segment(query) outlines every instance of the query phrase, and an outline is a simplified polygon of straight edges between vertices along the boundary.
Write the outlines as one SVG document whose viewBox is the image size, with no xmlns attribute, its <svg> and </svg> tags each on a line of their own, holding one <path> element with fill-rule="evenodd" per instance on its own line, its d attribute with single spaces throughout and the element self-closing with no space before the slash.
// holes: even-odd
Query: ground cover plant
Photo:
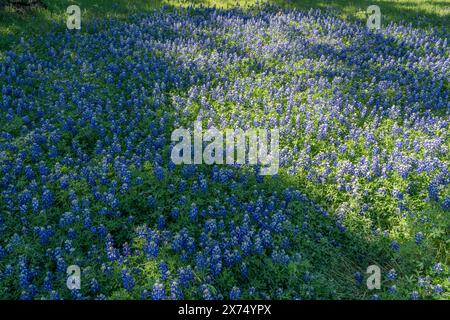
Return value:
<svg viewBox="0 0 450 320">
<path fill-rule="evenodd" d="M 55 26 L 46 32 L 20 37 L 0 54 L 0 299 L 449 299 L 449 114 L 449 89 L 450 63 L 447 28 L 391 23 L 378 30 L 369 30 L 363 21 L 348 19 L 333 10 L 263 4 L 255 6 L 229 8 L 157 6 L 144 13 L 87 20 L 79 32 Z M 205 128 L 278 128 L 280 132 L 280 170 L 275 176 L 261 176 L 257 165 L 175 165 L 170 159 L 172 131 L 180 127 L 190 128 L 200 118 Z M 378 265 L 382 272 L 381 289 L 369 290 L 365 284 L 369 265 Z M 81 289 L 72 291 L 66 286 L 67 268 L 73 264 L 81 268 Z"/>
</svg>

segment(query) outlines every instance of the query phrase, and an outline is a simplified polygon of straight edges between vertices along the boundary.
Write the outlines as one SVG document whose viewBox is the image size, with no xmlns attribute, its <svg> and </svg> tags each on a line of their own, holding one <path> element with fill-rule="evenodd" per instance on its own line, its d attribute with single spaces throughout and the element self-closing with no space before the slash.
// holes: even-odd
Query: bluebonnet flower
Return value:
<svg viewBox="0 0 450 320">
<path fill-rule="evenodd" d="M 68 231 L 68 235 L 67 235 L 70 240 L 75 240 L 77 235 L 76 231 L 72 228 L 71 227 Z"/>
<path fill-rule="evenodd" d="M 29 270 L 27 266 L 27 262 L 25 257 L 24 256 L 20 256 L 22 257 L 19 257 L 19 287 L 23 289 L 28 288 L 29 283 L 30 279 L 30 275 Z"/>
<path fill-rule="evenodd" d="M 164 229 L 166 224 L 165 217 L 162 215 L 160 215 L 157 220 L 157 225 L 159 230 L 163 230 Z"/>
<path fill-rule="evenodd" d="M 150 295 L 147 289 L 144 289 L 141 293 L 141 298 L 139 299 L 143 300 L 147 300 L 148 299 Z"/>
<path fill-rule="evenodd" d="M 419 300 L 420 298 L 420 296 L 418 292 L 417 291 L 413 291 L 411 294 L 411 300 Z"/>
<path fill-rule="evenodd" d="M 397 289 L 395 285 L 393 285 L 389 287 L 388 290 L 389 294 L 392 294 L 393 295 L 397 293 Z"/>
<path fill-rule="evenodd" d="M 7 253 L 5 249 L 3 249 L 0 245 L 0 261 L 5 257 Z"/>
<path fill-rule="evenodd" d="M 421 243 L 423 240 L 423 236 L 422 232 L 417 232 L 419 233 L 416 233 L 415 237 L 415 241 L 417 244 L 421 244 Z"/>
<path fill-rule="evenodd" d="M 27 179 L 31 181 L 32 180 L 35 178 L 35 175 L 33 170 L 31 166 L 29 166 L 29 165 L 25 167 L 25 174 Z"/>
<path fill-rule="evenodd" d="M 420 276 L 418 280 L 418 286 L 421 287 L 428 288 L 430 285 L 430 279 L 428 277 L 424 277 Z"/>
<path fill-rule="evenodd" d="M 200 288 L 202 294 L 202 298 L 205 300 L 213 300 L 214 298 L 213 294 L 210 289 L 209 286 L 205 285 L 202 285 Z"/>
<path fill-rule="evenodd" d="M 164 172 L 163 168 L 159 166 L 155 166 L 154 170 L 154 174 L 155 176 L 158 181 L 162 181 L 164 178 Z"/>
<path fill-rule="evenodd" d="M 198 215 L 198 210 L 199 212 L 198 208 L 195 203 L 192 203 L 191 206 L 189 213 L 189 216 L 192 221 L 195 221 Z"/>
<path fill-rule="evenodd" d="M 100 287 L 98 281 L 94 278 L 92 279 L 91 280 L 90 285 L 90 289 L 92 293 L 97 293 L 100 289 Z"/>
<path fill-rule="evenodd" d="M 273 251 L 271 256 L 274 263 L 280 264 L 286 266 L 287 266 L 290 260 L 289 256 L 287 255 L 283 249 L 279 251 L 277 250 L 275 250 Z"/>
<path fill-rule="evenodd" d="M 114 247 L 114 242 L 111 236 L 109 235 L 108 235 L 106 240 L 105 247 L 108 259 L 111 261 L 117 260 L 119 258 L 119 254 L 118 250 Z"/>
<path fill-rule="evenodd" d="M 53 195 L 50 190 L 46 189 L 44 189 L 42 197 L 43 208 L 48 209 L 52 206 L 53 202 Z"/>
<path fill-rule="evenodd" d="M 303 280 L 306 282 L 310 282 L 312 280 L 312 276 L 310 272 L 304 272 L 303 275 Z"/>
<path fill-rule="evenodd" d="M 443 272 L 443 267 L 441 263 L 437 263 L 435 264 L 434 264 L 433 268 L 433 272 L 437 274 L 439 274 Z"/>
<path fill-rule="evenodd" d="M 52 159 L 58 157 L 58 150 L 56 146 L 52 145 L 51 147 L 50 145 L 49 152 L 49 157 Z"/>
<path fill-rule="evenodd" d="M 154 208 L 156 204 L 155 198 L 151 195 L 149 196 L 148 196 L 147 200 L 147 204 L 149 208 Z"/>
<path fill-rule="evenodd" d="M 390 245 L 391 249 L 395 251 L 398 251 L 399 249 L 399 244 L 394 240 L 393 240 Z"/>
<path fill-rule="evenodd" d="M 198 193 L 199 191 L 199 186 L 197 181 L 194 181 L 192 184 L 191 189 L 191 193 L 194 194 Z"/>
<path fill-rule="evenodd" d="M 132 291 L 134 287 L 134 279 L 133 277 L 128 270 L 129 269 L 124 268 L 121 272 L 122 283 L 124 288 L 128 291 Z"/>
<path fill-rule="evenodd" d="M 442 202 L 442 204 L 441 204 L 444 211 L 449 211 L 450 209 L 450 196 L 446 196 Z"/>
<path fill-rule="evenodd" d="M 124 243 L 123 246 L 122 250 L 122 254 L 124 257 L 131 256 L 132 253 L 130 245 L 128 243 Z"/>
<path fill-rule="evenodd" d="M 364 279 L 364 277 L 362 273 L 360 272 L 356 272 L 354 275 L 356 283 L 359 285 L 361 285 Z"/>
<path fill-rule="evenodd" d="M 59 293 L 56 291 L 51 291 L 50 294 L 49 299 L 52 300 L 61 300 Z"/>
<path fill-rule="evenodd" d="M 60 178 L 60 188 L 63 189 L 63 190 L 68 188 L 69 186 L 69 177 L 66 175 L 65 175 Z"/>
<path fill-rule="evenodd" d="M 178 208 L 177 207 L 173 207 L 175 208 L 172 208 L 171 213 L 171 215 L 173 219 L 177 219 L 179 216 L 180 212 Z"/>
<path fill-rule="evenodd" d="M 206 179 L 204 179 L 204 178 L 199 181 L 200 186 L 200 190 L 203 192 L 206 192 L 208 189 L 208 185 Z"/>
<path fill-rule="evenodd" d="M 180 286 L 185 287 L 189 286 L 190 282 L 193 281 L 194 277 L 193 271 L 192 270 L 190 266 L 189 266 L 185 268 L 179 268 L 178 270 L 178 274 L 179 282 Z"/>
<path fill-rule="evenodd" d="M 187 186 L 187 184 L 185 180 L 181 179 L 178 186 L 178 190 L 181 194 L 182 193 L 186 190 Z"/>
<path fill-rule="evenodd" d="M 152 300 L 162 300 L 166 298 L 165 288 L 164 288 L 163 284 L 156 282 L 153 287 L 152 292 Z"/>
<path fill-rule="evenodd" d="M 34 214 L 38 213 L 39 209 L 39 200 L 37 198 L 33 198 L 32 201 L 31 205 L 32 211 Z"/>
<path fill-rule="evenodd" d="M 96 232 L 97 232 L 98 235 L 102 238 L 106 237 L 107 236 L 107 232 L 108 232 L 106 228 L 103 224 L 100 224 L 97 228 Z"/>
<path fill-rule="evenodd" d="M 395 280 L 397 278 L 397 274 L 395 270 L 393 269 L 392 269 L 388 272 L 387 276 L 389 280 Z"/>
<path fill-rule="evenodd" d="M 50 241 L 50 237 L 52 237 L 54 233 L 52 226 L 49 226 L 45 227 L 36 227 L 34 228 L 34 232 L 38 237 L 41 244 L 41 245 L 45 245 L 46 244 Z"/>
<path fill-rule="evenodd" d="M 443 287 L 439 284 L 438 284 L 434 286 L 434 292 L 439 295 L 443 293 L 444 291 Z"/>
<path fill-rule="evenodd" d="M 281 299 L 283 295 L 283 289 L 281 288 L 277 288 L 276 293 L 277 298 Z"/>
<path fill-rule="evenodd" d="M 84 298 L 80 290 L 76 289 L 70 291 L 71 295 L 71 296 L 73 300 L 83 300 Z"/>
<path fill-rule="evenodd" d="M 62 255 L 62 251 L 60 247 L 58 247 L 54 249 L 54 253 L 53 253 L 56 263 L 57 271 L 60 272 L 66 272 L 66 264 L 63 256 Z"/>
<path fill-rule="evenodd" d="M 159 252 L 159 249 L 157 243 L 154 241 L 149 241 L 151 242 L 146 242 L 143 246 L 143 250 L 147 258 L 153 259 L 157 257 Z"/>
<path fill-rule="evenodd" d="M 159 271 L 161 275 L 161 279 L 165 281 L 169 279 L 170 274 L 167 263 L 166 263 L 163 261 L 162 260 L 159 264 Z"/>
<path fill-rule="evenodd" d="M 183 205 L 187 203 L 187 200 L 185 196 L 181 196 L 183 197 L 180 197 L 179 201 L 179 205 L 183 206 Z"/>
<path fill-rule="evenodd" d="M 435 201 L 439 201 L 439 194 L 438 185 L 435 183 L 433 182 L 429 184 L 428 191 L 430 199 L 431 199 Z"/>
<path fill-rule="evenodd" d="M 230 292 L 230 300 L 239 300 L 241 297 L 241 290 L 237 287 L 233 287 Z"/>
<path fill-rule="evenodd" d="M 184 298 L 184 296 L 180 287 L 179 286 L 177 281 L 172 281 L 170 287 L 170 299 L 173 300 L 180 300 Z"/>
</svg>

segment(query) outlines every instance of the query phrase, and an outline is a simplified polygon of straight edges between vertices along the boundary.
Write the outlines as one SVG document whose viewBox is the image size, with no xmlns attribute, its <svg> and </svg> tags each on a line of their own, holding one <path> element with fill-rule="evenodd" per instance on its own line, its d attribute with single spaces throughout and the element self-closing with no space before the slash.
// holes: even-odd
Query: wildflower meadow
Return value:
<svg viewBox="0 0 450 320">
<path fill-rule="evenodd" d="M 13 300 L 70 299 L 83 300 L 143 299 L 148 300 L 300 300 L 317 299 L 448 300 L 450 296 L 450 174 L 450 58 L 448 25 L 441 21 L 449 18 L 450 2 L 436 9 L 437 19 L 430 18 L 435 7 L 427 8 L 427 14 L 401 17 L 392 8 L 385 19 L 381 2 L 381 24 L 370 29 L 368 7 L 378 1 L 352 1 L 361 10 L 351 17 L 335 6 L 296 7 L 294 2 L 242 2 L 237 5 L 159 2 L 144 10 L 132 10 L 124 15 L 90 15 L 88 3 L 73 1 L 80 9 L 80 25 L 68 28 L 71 13 L 64 8 L 53 21 L 42 23 L 38 32 L 23 33 L 0 22 L 0 172 L 0 299 Z M 120 13 L 122 0 L 108 10 Z M 50 0 L 48 8 L 31 9 L 42 13 L 53 8 Z M 12 9 L 3 8 L 2 18 Z"/>
</svg>

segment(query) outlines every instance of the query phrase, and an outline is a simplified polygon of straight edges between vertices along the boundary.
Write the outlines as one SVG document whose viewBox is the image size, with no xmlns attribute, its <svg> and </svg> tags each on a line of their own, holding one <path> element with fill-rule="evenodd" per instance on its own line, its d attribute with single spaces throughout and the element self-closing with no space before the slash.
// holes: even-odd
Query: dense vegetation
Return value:
<svg viewBox="0 0 450 320">
<path fill-rule="evenodd" d="M 449 279 L 449 91 L 450 61 L 447 30 L 440 28 L 419 28 L 403 24 L 384 25 L 380 31 L 369 31 L 363 22 L 343 18 L 333 10 L 299 10 L 267 6 L 225 9 L 164 7 L 125 18 L 89 19 L 78 32 L 56 26 L 44 33 L 15 40 L 0 55 L 0 298 L 7 299 L 236 299 L 243 298 L 256 299 L 449 299 Z M 216 165 L 175 165 L 170 161 L 171 132 L 180 126 L 190 128 L 199 116 L 205 127 L 230 128 L 280 128 L 280 174 L 266 177 L 259 175 L 259 167 Z M 368 265 L 379 265 L 383 271 L 381 290 L 368 291 L 365 280 Z M 81 290 L 70 291 L 66 286 L 66 269 L 70 264 L 82 267 Z"/>
</svg>

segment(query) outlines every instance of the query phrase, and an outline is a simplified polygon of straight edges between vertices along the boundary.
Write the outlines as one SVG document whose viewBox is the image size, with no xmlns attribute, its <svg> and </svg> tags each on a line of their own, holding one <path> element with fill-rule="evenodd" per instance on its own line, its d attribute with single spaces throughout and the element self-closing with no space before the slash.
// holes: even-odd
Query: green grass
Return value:
<svg viewBox="0 0 450 320">
<path fill-rule="evenodd" d="M 227 9 L 237 5 L 248 7 L 255 4 L 257 0 L 196 0 L 192 1 L 182 0 L 118 0 L 114 1 L 106 0 L 43 0 L 47 8 L 38 7 L 25 10 L 18 10 L 9 6 L 0 8 L 0 50 L 9 49 L 21 37 L 25 37 L 31 34 L 39 34 L 47 31 L 53 27 L 65 28 L 66 10 L 68 6 L 74 4 L 79 5 L 82 11 L 82 21 L 98 18 L 111 18 L 126 19 L 130 14 L 150 11 L 162 5 L 177 6 L 198 5 L 219 7 Z M 262 0 L 261 2 L 272 3 L 283 7 L 304 9 L 317 8 L 325 9 L 330 8 L 335 10 L 344 18 L 363 20 L 367 18 L 365 11 L 368 6 L 374 4 L 380 6 L 384 25 L 391 22 L 407 22 L 419 27 L 431 26 L 441 29 L 449 30 L 450 24 L 450 0 L 437 1 L 417 0 L 344 0 L 333 1 L 319 0 Z"/>
</svg>

